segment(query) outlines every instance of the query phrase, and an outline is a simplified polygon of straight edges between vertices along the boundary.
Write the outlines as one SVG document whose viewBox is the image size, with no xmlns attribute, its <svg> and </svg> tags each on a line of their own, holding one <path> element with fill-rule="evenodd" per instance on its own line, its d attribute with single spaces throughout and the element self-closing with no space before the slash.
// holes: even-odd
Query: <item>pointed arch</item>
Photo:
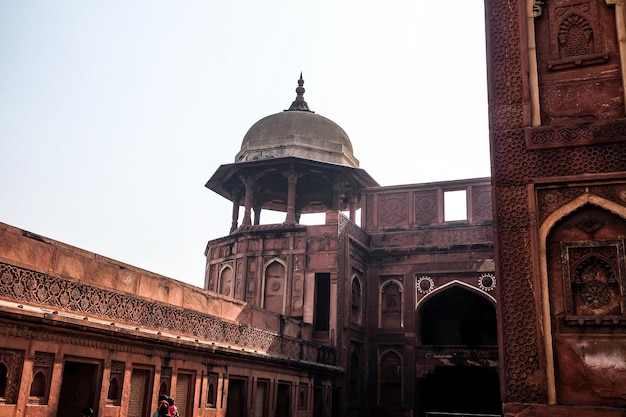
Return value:
<svg viewBox="0 0 626 417">
<path fill-rule="evenodd" d="M 117 404 L 120 400 L 120 394 L 121 392 L 120 387 L 120 383 L 117 377 L 118 376 L 115 376 L 111 378 L 107 395 L 107 400 L 110 400 L 112 403 Z"/>
<path fill-rule="evenodd" d="M 539 227 L 538 236 L 539 273 L 541 297 L 541 312 L 544 343 L 544 350 L 546 361 L 545 371 L 546 373 L 548 404 L 552 405 L 556 403 L 556 378 L 555 371 L 554 350 L 552 342 L 552 330 L 550 314 L 550 306 L 549 285 L 547 251 L 547 241 L 550 233 L 558 222 L 576 210 L 588 204 L 597 206 L 626 219 L 626 208 L 618 204 L 611 201 L 590 193 L 585 193 L 559 208 L 549 215 Z"/>
<path fill-rule="evenodd" d="M 235 275 L 233 267 L 229 264 L 224 264 L 220 269 L 218 276 L 218 285 L 217 292 L 228 297 L 234 298 L 235 280 Z"/>
<path fill-rule="evenodd" d="M 403 307 L 404 303 L 403 290 L 403 286 L 401 282 L 395 279 L 390 279 L 381 283 L 379 295 L 379 328 L 399 328 L 403 326 Z"/>
<path fill-rule="evenodd" d="M 285 301 L 287 298 L 287 279 L 286 275 L 287 267 L 286 262 L 276 256 L 264 264 L 263 269 L 262 292 L 261 307 L 278 314 L 285 314 Z"/>
<path fill-rule="evenodd" d="M 162 381 L 160 385 L 159 391 L 159 395 L 168 394 L 169 394 L 169 387 L 166 381 Z"/>
<path fill-rule="evenodd" d="M 363 289 L 361 281 L 358 274 L 354 274 L 351 281 L 351 298 L 350 303 L 351 307 L 350 311 L 350 315 L 353 323 L 362 324 L 363 304 Z"/>
<path fill-rule="evenodd" d="M 41 371 L 37 371 L 33 377 L 31 385 L 29 396 L 34 397 L 44 397 L 46 392 L 47 383 L 45 374 Z"/>
<path fill-rule="evenodd" d="M 207 382 L 206 403 L 207 408 L 217 408 L 218 390 L 219 374 L 214 372 L 210 372 L 207 376 Z"/>
<path fill-rule="evenodd" d="M 562 19 L 559 26 L 558 38 L 559 48 L 561 51 L 562 58 L 574 56 L 582 56 L 590 54 L 594 52 L 592 39 L 593 35 L 593 30 L 587 18 L 576 12 L 571 12 Z"/>
<path fill-rule="evenodd" d="M 434 291 L 425 298 L 425 302 L 420 303 L 420 307 L 417 311 L 420 344 L 434 346 L 497 346 L 497 317 L 495 306 L 491 296 L 466 284 L 458 282 L 449 284 L 438 291 Z"/>
<path fill-rule="evenodd" d="M 454 280 L 449 282 L 434 289 L 421 299 L 417 301 L 416 306 L 416 311 L 422 305 L 426 302 L 432 297 L 452 287 L 458 286 L 486 298 L 493 303 L 496 304 L 497 302 L 496 298 L 490 294 L 478 288 L 464 282 L 458 280 Z"/>
<path fill-rule="evenodd" d="M 402 357 L 399 352 L 394 349 L 387 349 L 380 353 L 378 362 L 379 366 L 378 378 L 379 396 L 378 404 L 383 405 L 390 405 L 401 404 L 402 400 L 402 392 L 403 364 Z"/>
<path fill-rule="evenodd" d="M 213 381 L 209 381 L 207 389 L 207 404 L 209 408 L 215 408 L 216 406 L 217 393 L 217 389 Z"/>
</svg>

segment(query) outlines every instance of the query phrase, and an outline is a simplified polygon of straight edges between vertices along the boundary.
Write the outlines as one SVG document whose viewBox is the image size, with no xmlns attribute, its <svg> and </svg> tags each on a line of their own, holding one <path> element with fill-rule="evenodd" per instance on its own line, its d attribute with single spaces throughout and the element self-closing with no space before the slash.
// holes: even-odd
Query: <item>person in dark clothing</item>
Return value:
<svg viewBox="0 0 626 417">
<path fill-rule="evenodd" d="M 83 417 L 93 417 L 94 412 L 92 408 L 88 407 L 83 409 L 80 412 L 80 416 Z"/>
</svg>

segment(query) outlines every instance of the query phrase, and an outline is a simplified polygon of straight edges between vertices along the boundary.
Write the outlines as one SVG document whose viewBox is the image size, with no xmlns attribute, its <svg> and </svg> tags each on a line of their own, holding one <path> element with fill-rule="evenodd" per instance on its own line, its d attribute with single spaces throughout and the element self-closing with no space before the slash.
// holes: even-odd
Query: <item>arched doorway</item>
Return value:
<svg viewBox="0 0 626 417">
<path fill-rule="evenodd" d="M 498 369 L 496 309 L 492 300 L 472 288 L 465 288 L 465 284 L 458 284 L 432 294 L 421 305 L 418 311 L 419 335 L 416 350 L 416 360 L 418 372 L 416 384 L 417 416 L 429 417 L 455 415 L 470 416 L 500 415 L 502 407 Z"/>
</svg>

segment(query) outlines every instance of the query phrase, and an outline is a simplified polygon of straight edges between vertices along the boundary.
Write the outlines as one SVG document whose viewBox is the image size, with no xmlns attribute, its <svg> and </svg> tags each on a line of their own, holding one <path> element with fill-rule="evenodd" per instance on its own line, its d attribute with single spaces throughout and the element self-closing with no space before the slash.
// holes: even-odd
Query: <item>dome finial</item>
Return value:
<svg viewBox="0 0 626 417">
<path fill-rule="evenodd" d="M 287 111 L 303 111 L 312 112 L 308 107 L 308 105 L 304 99 L 303 95 L 306 89 L 303 87 L 304 81 L 302 77 L 302 71 L 300 77 L 298 81 L 298 86 L 296 89 L 297 96 Z"/>
</svg>

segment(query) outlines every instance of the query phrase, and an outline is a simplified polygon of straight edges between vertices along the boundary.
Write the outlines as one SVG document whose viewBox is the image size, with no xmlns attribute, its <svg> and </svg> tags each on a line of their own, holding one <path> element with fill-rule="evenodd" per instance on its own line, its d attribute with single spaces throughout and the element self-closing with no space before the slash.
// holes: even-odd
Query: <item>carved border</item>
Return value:
<svg viewBox="0 0 626 417">
<path fill-rule="evenodd" d="M 621 119 L 617 120 L 581 123 L 570 126 L 548 126 L 529 128 L 525 128 L 525 133 L 526 145 L 528 149 L 546 149 L 570 146 L 581 146 L 604 143 L 620 142 L 626 140 L 626 119 Z"/>
</svg>

